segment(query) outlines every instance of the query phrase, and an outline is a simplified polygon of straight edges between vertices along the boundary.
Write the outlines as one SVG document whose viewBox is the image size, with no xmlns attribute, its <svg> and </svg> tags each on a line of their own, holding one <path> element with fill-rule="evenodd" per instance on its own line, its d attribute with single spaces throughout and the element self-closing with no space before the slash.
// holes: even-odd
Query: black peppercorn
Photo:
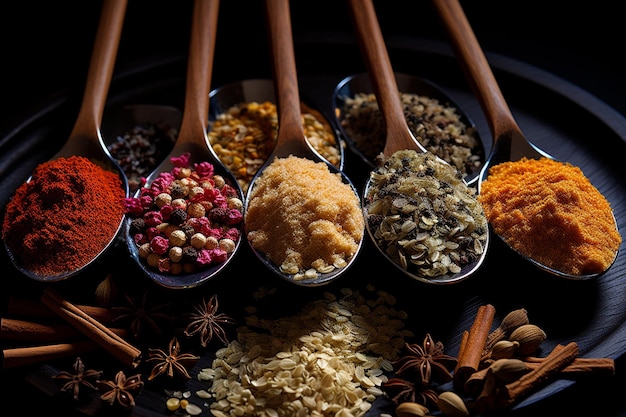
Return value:
<svg viewBox="0 0 626 417">
<path fill-rule="evenodd" d="M 187 237 L 187 238 L 191 238 L 196 232 L 192 225 L 188 224 L 182 224 L 180 227 L 180 229 L 184 232 Z"/>
<path fill-rule="evenodd" d="M 222 223 L 226 222 L 228 218 L 228 211 L 226 208 L 218 207 L 213 207 L 207 214 L 207 218 L 213 222 Z"/>
<path fill-rule="evenodd" d="M 134 234 L 140 233 L 145 230 L 146 226 L 145 221 L 143 218 L 136 218 L 131 221 L 130 226 L 130 231 L 133 235 Z"/>
<path fill-rule="evenodd" d="M 177 199 L 185 197 L 187 194 L 187 189 L 181 184 L 175 181 L 170 185 L 170 194 L 172 197 L 172 199 Z"/>
<path fill-rule="evenodd" d="M 185 210 L 181 208 L 175 208 L 171 213 L 169 219 L 169 223 L 178 226 L 185 222 L 187 218 L 187 214 Z"/>
<path fill-rule="evenodd" d="M 194 263 L 197 258 L 197 253 L 196 249 L 191 246 L 187 246 L 183 248 L 181 261 L 184 263 Z"/>
</svg>

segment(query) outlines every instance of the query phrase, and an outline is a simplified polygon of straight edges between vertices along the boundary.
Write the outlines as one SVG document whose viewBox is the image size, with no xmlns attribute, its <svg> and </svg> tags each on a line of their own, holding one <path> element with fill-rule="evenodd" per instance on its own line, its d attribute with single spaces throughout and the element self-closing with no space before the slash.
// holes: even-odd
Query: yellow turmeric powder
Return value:
<svg viewBox="0 0 626 417">
<path fill-rule="evenodd" d="M 501 163 L 491 168 L 488 176 L 482 184 L 478 199 L 493 230 L 518 252 L 533 259 L 550 268 L 572 275 L 584 275 L 602 272 L 610 266 L 614 260 L 622 240 L 615 223 L 610 203 L 591 183 L 579 168 L 571 164 L 543 158 L 537 160 L 524 158 L 518 161 Z"/>
</svg>

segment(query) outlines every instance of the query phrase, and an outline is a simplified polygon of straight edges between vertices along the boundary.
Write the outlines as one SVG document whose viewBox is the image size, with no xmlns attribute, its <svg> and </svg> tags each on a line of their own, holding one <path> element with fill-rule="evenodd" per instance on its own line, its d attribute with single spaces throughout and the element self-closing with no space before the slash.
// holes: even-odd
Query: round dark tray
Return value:
<svg viewBox="0 0 626 417">
<path fill-rule="evenodd" d="M 269 314 L 291 314 L 308 300 L 318 297 L 322 291 L 334 291 L 344 287 L 361 288 L 370 283 L 395 295 L 399 306 L 408 312 L 407 326 L 419 340 L 428 332 L 444 343 L 446 352 L 457 354 L 462 332 L 470 327 L 478 306 L 489 303 L 496 307 L 498 321 L 512 309 L 526 308 L 531 321 L 544 329 L 548 336 L 541 349 L 545 355 L 557 344 L 578 342 L 581 356 L 619 358 L 626 350 L 626 311 L 624 307 L 626 255 L 622 249 L 615 263 L 605 275 L 590 281 L 560 280 L 535 268 L 495 239 L 486 261 L 476 276 L 454 286 L 430 286 L 411 280 L 387 263 L 368 240 L 360 257 L 340 281 L 321 288 L 307 289 L 284 284 L 264 268 L 245 244 L 235 260 L 214 280 L 192 291 L 219 295 L 221 307 L 237 318 L 252 293 L 260 286 L 278 287 L 278 302 Z M 626 229 L 626 178 L 623 157 L 626 153 L 626 119 L 593 95 L 553 75 L 503 56 L 488 54 L 501 88 L 523 131 L 534 143 L 559 159 L 577 165 L 611 203 L 620 231 Z M 0 138 L 0 206 L 4 208 L 9 198 L 36 166 L 54 153 L 68 136 L 76 114 L 78 102 L 76 97 L 61 96 L 34 112 L 30 118 L 15 121 L 15 128 Z M 488 152 L 491 147 L 490 133 L 481 111 L 448 47 L 443 43 L 397 38 L 389 42 L 389 52 L 396 71 L 422 76 L 439 85 L 459 104 L 476 124 Z M 302 100 L 311 102 L 332 120 L 332 91 L 345 76 L 365 70 L 358 49 L 350 37 L 322 39 L 300 39 L 296 45 Z M 180 108 L 184 91 L 185 57 L 173 57 L 117 74 L 111 86 L 109 106 L 144 103 L 173 105 Z M 41 286 L 16 273 L 4 253 L 0 259 L 3 270 L 3 294 L 7 296 L 40 290 Z M 135 414 L 161 415 L 163 411 L 163 391 L 148 386 L 139 397 Z M 122 244 L 107 257 L 132 274 L 136 286 L 157 291 L 173 291 L 154 287 L 132 264 Z M 514 408 L 522 410 L 579 383 L 560 378 L 524 400 Z M 103 263 L 88 276 L 79 276 L 57 285 L 65 290 L 86 294 L 107 270 Z M 360 158 L 348 151 L 343 168 L 361 190 L 370 169 Z M 212 83 L 216 87 L 235 80 L 246 71 L 230 72 L 217 62 Z M 42 384 L 41 368 L 35 367 L 8 376 L 23 376 L 35 386 Z M 249 68 L 243 78 L 266 78 L 271 75 L 268 64 Z M 195 368 L 209 367 L 212 355 L 208 352 Z M 368 415 L 375 416 L 388 404 L 381 400 Z M 175 291 L 173 297 L 188 296 Z"/>
</svg>

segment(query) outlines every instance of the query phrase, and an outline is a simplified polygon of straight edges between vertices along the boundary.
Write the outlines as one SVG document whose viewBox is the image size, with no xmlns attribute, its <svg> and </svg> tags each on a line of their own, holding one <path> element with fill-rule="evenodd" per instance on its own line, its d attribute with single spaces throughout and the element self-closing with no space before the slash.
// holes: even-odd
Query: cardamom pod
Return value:
<svg viewBox="0 0 626 417">
<path fill-rule="evenodd" d="M 459 395 L 452 391 L 443 391 L 438 397 L 437 405 L 440 411 L 445 415 L 452 417 L 465 417 L 469 416 L 469 412 L 466 405 L 463 400 Z"/>
<path fill-rule="evenodd" d="M 491 350 L 495 343 L 508 337 L 512 331 L 521 326 L 529 323 L 528 315 L 526 310 L 522 308 L 509 312 L 502 320 L 498 327 L 488 335 L 483 352 L 485 356 Z"/>
<path fill-rule="evenodd" d="M 413 402 L 403 402 L 396 407 L 396 417 L 423 417 L 429 414 L 429 409 L 425 406 L 421 404 Z"/>
<path fill-rule="evenodd" d="M 527 356 L 535 352 L 546 339 L 546 333 L 539 327 L 533 324 L 525 324 L 515 329 L 509 337 L 509 341 L 516 341 L 520 343 L 516 351 L 516 355 L 523 356 Z"/>
<path fill-rule="evenodd" d="M 516 352 L 520 344 L 518 341 L 502 340 L 496 342 L 491 350 L 489 357 L 494 360 L 512 358 Z"/>
<path fill-rule="evenodd" d="M 506 383 L 519 379 L 521 376 L 530 371 L 530 369 L 526 363 L 519 359 L 501 359 L 497 360 L 489 366 L 489 371 L 493 375 L 500 381 Z"/>
</svg>

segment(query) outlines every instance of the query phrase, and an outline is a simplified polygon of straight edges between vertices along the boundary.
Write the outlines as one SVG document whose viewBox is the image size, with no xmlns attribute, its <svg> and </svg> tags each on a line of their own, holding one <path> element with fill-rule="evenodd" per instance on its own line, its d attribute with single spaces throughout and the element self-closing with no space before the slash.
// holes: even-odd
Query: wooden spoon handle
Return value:
<svg viewBox="0 0 626 417">
<path fill-rule="evenodd" d="M 203 140 L 207 141 L 206 134 L 208 126 L 209 95 L 211 83 L 219 8 L 219 0 L 195 0 L 194 4 L 188 62 L 184 107 L 183 117 L 177 143 L 191 143 Z"/>
<path fill-rule="evenodd" d="M 307 147 L 304 134 L 304 129 L 302 125 L 300 100 L 293 42 L 289 0 L 266 0 L 266 10 L 273 63 L 279 125 L 276 148 L 284 150 L 292 147 L 296 149 L 302 145 Z"/>
<path fill-rule="evenodd" d="M 103 3 L 103 7 L 89 67 L 85 90 L 78 118 L 74 127 L 73 133 L 93 136 L 95 130 L 99 129 L 115 63 L 127 4 L 127 0 L 108 0 Z"/>
<path fill-rule="evenodd" d="M 434 7 L 440 16 L 449 35 L 460 63 L 473 90 L 486 116 L 495 142 L 504 135 L 509 136 L 513 132 L 521 134 L 521 130 L 517 124 L 505 100 L 483 51 L 458 0 L 433 0 Z"/>
<path fill-rule="evenodd" d="M 71 133 L 68 142 L 77 142 L 71 147 L 66 145 L 63 149 L 71 149 L 71 153 L 89 154 L 89 152 L 79 152 L 78 149 L 87 149 L 95 144 L 104 148 L 104 143 L 98 144 L 100 137 L 100 127 L 109 88 L 114 68 L 126 10 L 127 0 L 105 0 L 103 5 L 90 62 L 84 94 L 78 116 Z"/>
<path fill-rule="evenodd" d="M 367 69 L 374 87 L 378 104 L 386 124 L 386 143 L 383 153 L 387 156 L 392 155 L 395 151 L 403 149 L 414 149 L 418 148 L 423 152 L 427 152 L 412 135 L 409 130 L 404 114 L 396 81 L 372 0 L 348 0 L 354 24 L 358 37 L 361 50 L 365 58 Z"/>
</svg>

